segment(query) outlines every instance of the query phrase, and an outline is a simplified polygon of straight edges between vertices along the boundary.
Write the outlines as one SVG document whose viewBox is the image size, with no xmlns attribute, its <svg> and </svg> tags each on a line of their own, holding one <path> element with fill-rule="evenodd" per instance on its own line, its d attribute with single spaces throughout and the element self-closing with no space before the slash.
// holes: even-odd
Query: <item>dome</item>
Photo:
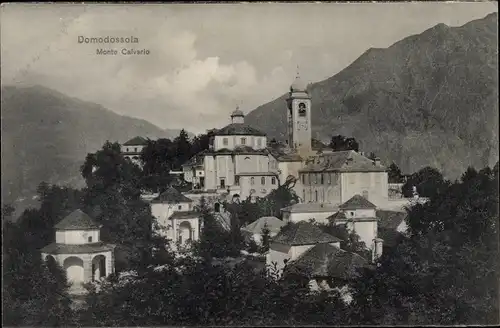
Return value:
<svg viewBox="0 0 500 328">
<path fill-rule="evenodd" d="M 307 88 L 306 84 L 303 82 L 299 75 L 298 74 L 291 86 L 290 89 L 293 92 L 305 92 Z"/>
<path fill-rule="evenodd" d="M 240 116 L 244 116 L 244 113 L 240 110 L 238 108 L 232 112 L 231 117 Z"/>
</svg>

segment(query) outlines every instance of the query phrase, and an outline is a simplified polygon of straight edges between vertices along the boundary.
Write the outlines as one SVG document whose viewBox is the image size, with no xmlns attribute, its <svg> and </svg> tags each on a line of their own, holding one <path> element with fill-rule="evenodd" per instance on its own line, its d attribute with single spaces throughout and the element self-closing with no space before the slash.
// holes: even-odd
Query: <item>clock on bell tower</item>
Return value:
<svg viewBox="0 0 500 328">
<path fill-rule="evenodd" d="M 312 134 L 311 131 L 311 99 L 307 91 L 306 85 L 302 81 L 298 73 L 297 76 L 291 87 L 287 101 L 288 112 L 287 119 L 287 134 L 289 147 L 295 150 L 301 155 L 307 156 L 312 152 L 311 141 Z"/>
</svg>

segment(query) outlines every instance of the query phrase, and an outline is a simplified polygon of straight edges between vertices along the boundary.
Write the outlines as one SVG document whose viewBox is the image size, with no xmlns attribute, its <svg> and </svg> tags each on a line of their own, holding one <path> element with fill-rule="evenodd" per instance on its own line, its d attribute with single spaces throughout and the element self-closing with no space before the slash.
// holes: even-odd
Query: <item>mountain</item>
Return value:
<svg viewBox="0 0 500 328">
<path fill-rule="evenodd" d="M 410 36 L 384 49 L 369 49 L 350 65 L 337 74 L 323 81 L 309 85 L 308 89 L 313 101 L 312 115 L 313 137 L 325 141 L 338 134 L 356 138 L 364 152 L 374 151 L 385 163 L 395 162 L 407 174 L 428 165 L 438 168 L 449 178 L 456 178 L 470 165 L 479 168 L 494 164 L 498 159 L 498 66 L 497 39 L 498 13 L 492 13 L 482 19 L 472 21 L 460 27 L 449 27 L 444 24 L 439 24 L 417 35 Z M 246 122 L 267 132 L 269 136 L 283 139 L 286 127 L 285 94 L 277 99 L 257 108 L 246 116 Z"/>
<path fill-rule="evenodd" d="M 163 137 L 172 138 L 179 134 L 180 130 L 164 130 L 146 121 L 119 115 L 96 104 L 80 100 L 41 86 L 26 87 L 2 86 L 1 106 L 2 110 L 1 154 L 2 158 L 1 174 L 2 186 L 2 202 L 10 203 L 16 200 L 33 200 L 34 191 L 41 181 L 79 187 L 83 185 L 79 169 L 87 154 L 100 149 L 106 140 L 124 142 L 136 136 L 155 138 Z"/>
</svg>

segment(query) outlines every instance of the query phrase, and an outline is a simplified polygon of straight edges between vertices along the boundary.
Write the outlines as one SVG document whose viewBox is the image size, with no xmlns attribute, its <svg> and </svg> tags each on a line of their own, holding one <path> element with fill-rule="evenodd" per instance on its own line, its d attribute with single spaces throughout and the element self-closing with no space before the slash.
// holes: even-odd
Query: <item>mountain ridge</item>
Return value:
<svg viewBox="0 0 500 328">
<path fill-rule="evenodd" d="M 449 27 L 444 24 L 439 24 L 419 34 L 408 36 L 386 48 L 369 48 L 344 69 L 331 77 L 309 85 L 308 90 L 312 98 L 312 117 L 313 137 L 324 141 L 337 134 L 356 137 L 363 151 L 373 151 L 385 162 L 395 162 L 408 174 L 430 164 L 441 170 L 448 178 L 456 178 L 470 165 L 477 167 L 493 165 L 498 158 L 498 145 L 493 145 L 498 139 L 498 90 L 497 27 L 498 13 L 492 13 L 481 19 L 472 21 L 458 27 Z M 284 94 L 274 100 L 258 107 L 247 115 L 246 121 L 272 136 L 283 140 L 286 125 L 285 99 L 288 94 Z"/>
<path fill-rule="evenodd" d="M 181 130 L 164 130 L 147 121 L 118 114 L 98 104 L 68 96 L 56 90 L 39 85 L 25 86 L 2 85 L 2 116 L 2 202 L 12 202 L 19 198 L 31 198 L 38 184 L 42 181 L 79 187 L 83 187 L 83 180 L 80 175 L 79 168 L 88 153 L 97 151 L 106 140 L 122 143 L 138 135 L 153 138 L 175 138 Z"/>
</svg>

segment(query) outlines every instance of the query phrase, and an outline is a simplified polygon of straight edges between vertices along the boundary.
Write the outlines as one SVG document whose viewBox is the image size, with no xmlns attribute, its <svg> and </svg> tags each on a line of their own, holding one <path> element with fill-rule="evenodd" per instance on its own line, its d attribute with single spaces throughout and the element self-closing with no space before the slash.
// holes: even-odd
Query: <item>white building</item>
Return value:
<svg viewBox="0 0 500 328">
<path fill-rule="evenodd" d="M 138 136 L 131 139 L 126 142 L 121 146 L 121 150 L 124 156 L 125 157 L 129 159 L 134 163 L 138 165 L 142 165 L 140 159 L 141 153 L 143 149 L 143 148 L 147 146 L 147 139 L 146 139 L 142 137 Z"/>
<path fill-rule="evenodd" d="M 83 284 L 109 276 L 115 271 L 114 258 L 114 251 L 115 245 L 106 243 L 100 240 L 100 231 L 101 225 L 97 223 L 85 213 L 80 210 L 76 210 L 67 216 L 55 225 L 55 242 L 41 249 L 42 259 L 49 261 L 54 261 L 60 265 L 66 272 L 67 278 L 71 285 L 71 292 L 83 292 Z"/>
<path fill-rule="evenodd" d="M 157 197 L 151 201 L 151 208 L 152 214 L 157 220 L 160 227 L 159 232 L 171 241 L 171 245 L 172 249 L 184 248 L 189 245 L 190 241 L 195 241 L 199 240 L 200 230 L 200 213 L 195 211 L 193 207 L 193 201 L 180 193 L 179 191 L 171 187 L 163 192 Z"/>
<path fill-rule="evenodd" d="M 378 159 L 372 161 L 356 151 L 315 151 L 312 144 L 311 119 L 312 101 L 302 80 L 298 74 L 291 87 L 283 109 L 287 114 L 287 134 L 286 145 L 268 147 L 266 135 L 245 123 L 243 113 L 238 109 L 231 114 L 231 124 L 215 131 L 210 150 L 198 154 L 183 167 L 185 179 L 196 184 L 203 190 L 214 190 L 240 196 L 240 200 L 250 197 L 264 197 L 290 178 L 297 180 L 294 189 L 302 203 L 323 203 L 327 206 L 338 206 L 358 193 L 378 206 L 383 207 L 388 201 L 388 179 L 386 169 Z"/>
</svg>

